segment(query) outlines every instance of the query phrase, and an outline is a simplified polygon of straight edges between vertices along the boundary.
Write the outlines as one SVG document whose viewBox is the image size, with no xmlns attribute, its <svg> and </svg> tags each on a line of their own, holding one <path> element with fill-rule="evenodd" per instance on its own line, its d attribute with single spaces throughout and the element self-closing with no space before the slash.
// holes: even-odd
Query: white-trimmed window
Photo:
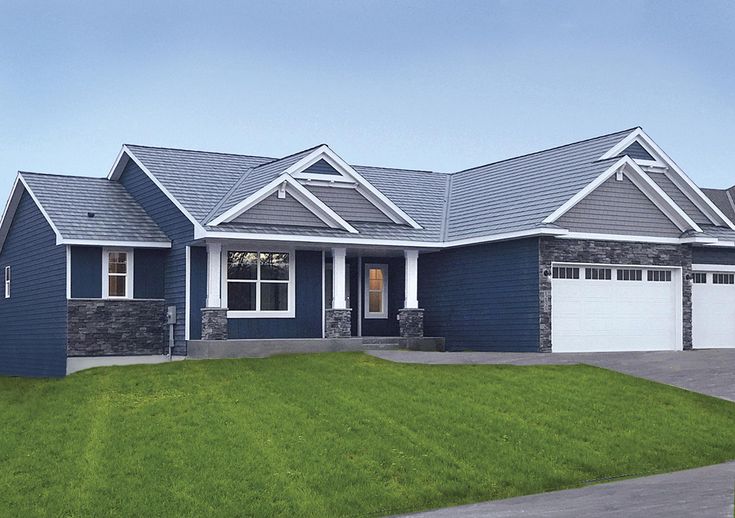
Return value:
<svg viewBox="0 0 735 518">
<path fill-rule="evenodd" d="M 6 299 L 9 299 L 11 295 L 11 266 L 6 266 L 4 270 L 4 295 Z"/>
<path fill-rule="evenodd" d="M 133 252 L 129 249 L 103 249 L 103 263 L 102 267 L 103 277 L 102 281 L 103 293 L 103 298 L 133 298 Z"/>
<path fill-rule="evenodd" d="M 295 317 L 295 269 L 293 253 L 286 251 L 228 250 L 224 256 L 225 263 L 224 268 L 226 278 L 224 295 L 230 317 Z"/>
<path fill-rule="evenodd" d="M 611 280 L 612 276 L 612 270 L 609 268 L 599 268 L 589 267 L 585 269 L 585 280 Z"/>
<path fill-rule="evenodd" d="M 693 276 L 693 280 L 694 284 L 707 284 L 707 274 L 705 273 L 694 273 Z"/>
<path fill-rule="evenodd" d="M 638 269 L 617 269 L 617 281 L 642 281 L 642 270 Z"/>
<path fill-rule="evenodd" d="M 647 276 L 649 282 L 672 282 L 672 272 L 669 270 L 648 270 Z"/>
<path fill-rule="evenodd" d="M 580 269 L 577 267 L 552 267 L 552 277 L 555 279 L 580 279 Z"/>
<path fill-rule="evenodd" d="M 385 319 L 388 315 L 388 265 L 384 264 L 365 264 L 365 319 Z"/>
<path fill-rule="evenodd" d="M 713 273 L 713 280 L 712 284 L 719 285 L 731 285 L 735 284 L 735 274 L 729 273 Z"/>
</svg>

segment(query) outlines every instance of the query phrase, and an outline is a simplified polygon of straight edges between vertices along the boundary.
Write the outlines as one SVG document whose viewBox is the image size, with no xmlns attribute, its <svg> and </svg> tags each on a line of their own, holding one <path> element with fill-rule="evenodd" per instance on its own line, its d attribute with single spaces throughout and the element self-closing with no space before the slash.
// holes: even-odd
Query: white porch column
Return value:
<svg viewBox="0 0 735 518">
<path fill-rule="evenodd" d="M 418 250 L 404 250 L 405 260 L 405 292 L 404 309 L 418 309 L 419 307 L 417 296 L 418 286 Z"/>
<path fill-rule="evenodd" d="M 208 308 L 218 308 L 222 307 L 221 300 L 221 285 L 222 279 L 221 275 L 222 263 L 222 247 L 221 243 L 213 242 L 207 242 L 207 299 L 206 304 Z"/>
<path fill-rule="evenodd" d="M 346 248 L 332 248 L 333 264 L 333 309 L 347 309 L 346 296 Z"/>
</svg>

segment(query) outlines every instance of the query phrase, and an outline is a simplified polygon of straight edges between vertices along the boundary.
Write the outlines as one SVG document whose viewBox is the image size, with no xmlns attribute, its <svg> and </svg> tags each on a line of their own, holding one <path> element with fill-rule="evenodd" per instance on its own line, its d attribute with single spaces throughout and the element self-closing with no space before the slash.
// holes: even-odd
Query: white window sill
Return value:
<svg viewBox="0 0 735 518">
<path fill-rule="evenodd" d="M 364 318 L 368 320 L 386 319 L 388 318 L 387 314 L 365 314 Z"/>
<path fill-rule="evenodd" d="M 227 317 L 235 319 L 236 318 L 295 318 L 295 311 L 243 311 L 233 310 L 227 312 Z"/>
</svg>

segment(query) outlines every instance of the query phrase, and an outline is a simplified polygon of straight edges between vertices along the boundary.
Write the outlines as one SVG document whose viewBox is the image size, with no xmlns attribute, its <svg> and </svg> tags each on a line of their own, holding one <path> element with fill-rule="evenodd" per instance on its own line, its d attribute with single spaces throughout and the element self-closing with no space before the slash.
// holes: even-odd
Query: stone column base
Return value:
<svg viewBox="0 0 735 518">
<path fill-rule="evenodd" d="M 424 309 L 409 309 L 405 308 L 399 310 L 398 315 L 400 334 L 401 337 L 424 337 Z"/>
<path fill-rule="evenodd" d="M 228 338 L 227 308 L 201 308 L 202 318 L 202 340 L 227 340 Z"/>
<path fill-rule="evenodd" d="M 325 309 L 325 338 L 340 338 L 351 337 L 351 309 Z"/>
</svg>

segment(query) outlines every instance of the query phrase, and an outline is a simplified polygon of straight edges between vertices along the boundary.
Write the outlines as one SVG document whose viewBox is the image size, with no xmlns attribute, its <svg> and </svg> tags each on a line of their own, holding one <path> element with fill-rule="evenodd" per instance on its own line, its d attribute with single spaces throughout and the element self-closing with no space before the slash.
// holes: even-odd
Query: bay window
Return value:
<svg viewBox="0 0 735 518">
<path fill-rule="evenodd" d="M 232 317 L 294 317 L 294 263 L 292 253 L 280 251 L 238 250 L 229 250 L 226 254 L 226 297 L 228 313 Z"/>
</svg>

